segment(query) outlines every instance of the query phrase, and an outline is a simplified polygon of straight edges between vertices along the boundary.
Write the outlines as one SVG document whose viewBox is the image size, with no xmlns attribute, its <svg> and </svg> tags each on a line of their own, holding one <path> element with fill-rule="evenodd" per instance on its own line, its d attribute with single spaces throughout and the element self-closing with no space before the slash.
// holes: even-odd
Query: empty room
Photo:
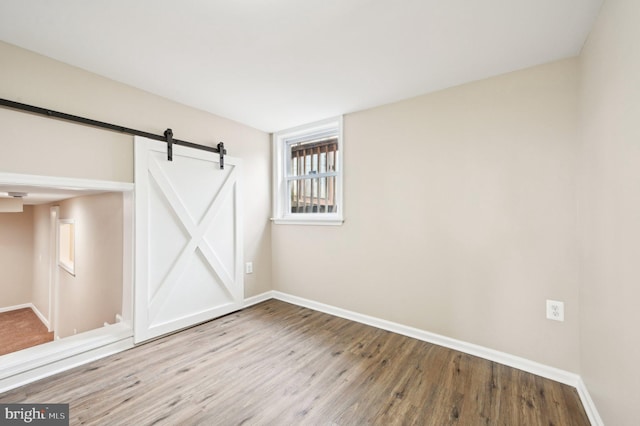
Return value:
<svg viewBox="0 0 640 426">
<path fill-rule="evenodd" d="M 640 309 L 640 48 L 640 4 L 637 0 L 337 1 L 48 1 L 1 0 L 0 5 L 0 315 L 25 311 L 38 321 L 48 340 L 22 347 L 13 340 L 25 327 L 20 318 L 0 325 L 0 424 L 183 425 L 636 425 L 640 416 Z M 69 197 L 34 201 L 56 192 Z"/>
</svg>

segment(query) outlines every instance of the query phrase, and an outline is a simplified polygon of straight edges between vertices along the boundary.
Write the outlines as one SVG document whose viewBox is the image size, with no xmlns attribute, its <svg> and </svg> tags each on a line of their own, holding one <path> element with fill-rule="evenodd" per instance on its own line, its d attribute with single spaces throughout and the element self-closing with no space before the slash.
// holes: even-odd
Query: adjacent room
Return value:
<svg viewBox="0 0 640 426">
<path fill-rule="evenodd" d="M 0 404 L 67 403 L 70 424 L 517 424 L 635 425 L 640 417 L 640 340 L 639 325 L 640 188 L 640 2 L 635 0 L 341 1 L 92 2 L 0 1 L 0 184 L 23 187 L 0 189 L 0 202 L 22 206 L 22 213 L 0 213 L 0 308 L 26 308 L 59 340 L 0 356 Z M 37 204 L 8 192 L 37 193 L 33 187 L 99 191 Z"/>
<path fill-rule="evenodd" d="M 122 277 L 123 227 L 123 195 L 119 193 L 94 193 L 85 191 L 27 186 L 0 186 L 0 192 L 12 195 L 3 199 L 18 207 L 9 212 L 7 207 L 0 215 L 0 227 L 2 231 L 2 252 L 0 256 L 0 268 L 4 271 L 0 296 L 0 320 L 2 355 L 90 331 L 121 320 L 123 297 Z"/>
</svg>

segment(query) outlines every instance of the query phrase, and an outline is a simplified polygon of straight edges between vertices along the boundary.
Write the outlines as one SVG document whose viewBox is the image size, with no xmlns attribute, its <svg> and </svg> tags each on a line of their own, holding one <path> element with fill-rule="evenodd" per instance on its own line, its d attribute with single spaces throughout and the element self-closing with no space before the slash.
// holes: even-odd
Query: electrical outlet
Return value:
<svg viewBox="0 0 640 426">
<path fill-rule="evenodd" d="M 245 273 L 248 274 L 252 274 L 253 272 L 253 266 L 252 262 L 247 262 L 245 265 Z"/>
<path fill-rule="evenodd" d="M 564 321 L 564 303 L 560 301 L 550 300 L 546 300 L 546 318 L 557 321 Z"/>
</svg>

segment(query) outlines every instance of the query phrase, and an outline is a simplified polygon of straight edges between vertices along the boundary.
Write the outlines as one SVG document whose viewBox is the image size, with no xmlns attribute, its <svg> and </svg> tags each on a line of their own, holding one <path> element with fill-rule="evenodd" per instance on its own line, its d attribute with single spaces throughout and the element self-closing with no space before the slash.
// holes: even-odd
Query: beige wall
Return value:
<svg viewBox="0 0 640 426">
<path fill-rule="evenodd" d="M 159 134 L 172 127 L 175 138 L 211 145 L 223 141 L 230 155 L 243 159 L 244 206 L 244 258 L 254 263 L 254 274 L 245 276 L 245 295 L 252 296 L 271 289 L 270 214 L 270 146 L 268 134 L 226 119 L 191 108 L 4 43 L 0 42 L 0 97 Z M 133 160 L 132 137 L 60 122 L 0 108 L 0 125 L 3 129 L 0 171 L 9 172 L 100 179 L 131 182 L 133 178 Z"/>
<path fill-rule="evenodd" d="M 576 221 L 576 152 L 578 144 L 577 89 L 577 59 L 570 59 L 470 84 L 345 116 L 345 224 L 340 227 L 307 227 L 273 224 L 274 287 L 281 291 L 492 348 L 578 373 L 578 271 Z M 561 323 L 544 319 L 546 298 L 565 301 L 566 321 Z"/>
<path fill-rule="evenodd" d="M 640 24 L 640 3 L 636 0 L 607 0 L 581 56 L 582 86 L 581 94 L 583 139 L 582 166 L 581 229 L 584 237 L 581 264 L 581 353 L 582 375 L 605 423 L 618 426 L 637 425 L 640 418 L 640 330 L 640 153 Z"/>
<path fill-rule="evenodd" d="M 4 308 L 31 302 L 31 291 L 33 254 L 33 230 L 32 226 L 33 218 L 33 210 L 31 206 L 24 206 L 24 211 L 20 213 L 0 213 L 0 308 Z"/>
<path fill-rule="evenodd" d="M 114 323 L 116 314 L 122 314 L 123 262 L 123 195 L 119 193 L 108 193 L 91 196 L 77 197 L 52 204 L 33 206 L 33 221 L 31 225 L 33 232 L 33 247 L 28 259 L 33 265 L 33 283 L 30 293 L 32 302 L 45 317 L 49 317 L 49 282 L 50 262 L 52 258 L 50 208 L 54 205 L 59 206 L 59 219 L 74 219 L 76 228 L 76 268 L 74 277 L 57 265 L 57 260 L 53 259 L 55 273 L 59 283 L 58 322 L 56 330 L 58 336 L 66 337 L 74 334 L 74 328 L 78 333 L 102 327 L 104 322 Z"/>
<path fill-rule="evenodd" d="M 62 337 L 73 335 L 75 329 L 78 333 L 102 327 L 104 322 L 114 323 L 116 314 L 122 314 L 123 240 L 123 196 L 119 193 L 109 193 L 90 196 L 78 197 L 60 202 L 59 219 L 71 219 L 75 221 L 75 276 L 58 267 L 59 287 L 59 305 L 57 332 Z"/>
</svg>

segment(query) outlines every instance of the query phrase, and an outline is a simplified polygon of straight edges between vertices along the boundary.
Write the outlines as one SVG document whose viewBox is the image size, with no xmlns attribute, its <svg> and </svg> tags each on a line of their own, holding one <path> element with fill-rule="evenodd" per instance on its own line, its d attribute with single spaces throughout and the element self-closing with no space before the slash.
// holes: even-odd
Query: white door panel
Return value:
<svg viewBox="0 0 640 426">
<path fill-rule="evenodd" d="M 136 262 L 135 339 L 136 343 L 208 320 L 235 311 L 241 307 L 244 294 L 242 269 L 239 197 L 240 161 L 225 156 L 225 170 L 219 170 L 219 158 L 215 154 L 174 145 L 172 162 L 167 161 L 166 144 L 142 138 L 136 138 L 135 146 L 136 212 Z"/>
</svg>

